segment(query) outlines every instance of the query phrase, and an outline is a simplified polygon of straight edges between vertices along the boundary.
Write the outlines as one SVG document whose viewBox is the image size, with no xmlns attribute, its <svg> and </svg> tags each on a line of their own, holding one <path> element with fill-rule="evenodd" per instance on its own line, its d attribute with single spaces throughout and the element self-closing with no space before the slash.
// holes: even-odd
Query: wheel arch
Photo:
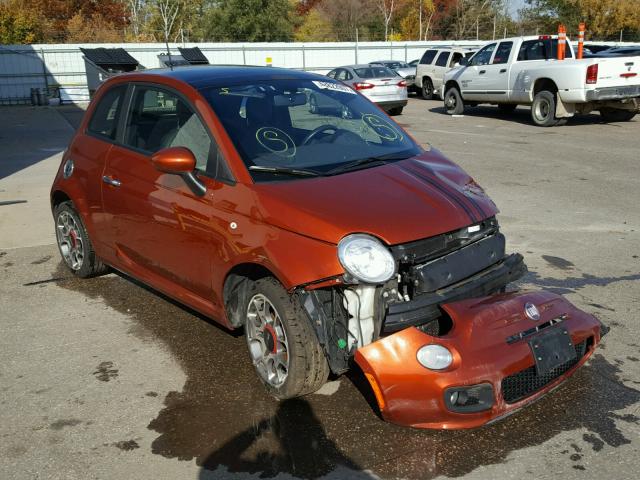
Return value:
<svg viewBox="0 0 640 480">
<path fill-rule="evenodd" d="M 547 90 L 554 94 L 557 94 L 558 88 L 556 84 L 552 79 L 548 78 L 540 78 L 535 81 L 533 85 L 532 96 L 533 97 L 541 91 Z"/>
<path fill-rule="evenodd" d="M 243 325 L 244 317 L 242 309 L 247 299 L 250 282 L 254 282 L 262 278 L 270 277 L 274 278 L 283 284 L 282 280 L 269 268 L 264 265 L 253 262 L 246 262 L 235 265 L 228 271 L 223 281 L 222 296 L 224 312 L 228 322 L 233 328 L 237 328 Z"/>
<path fill-rule="evenodd" d="M 58 189 L 52 192 L 50 196 L 50 201 L 52 212 L 60 204 L 67 201 L 71 201 L 71 199 L 67 193 L 62 190 Z"/>
<path fill-rule="evenodd" d="M 460 93 L 462 96 L 462 92 L 459 85 L 457 81 L 453 80 L 448 80 L 445 84 L 445 94 L 447 90 L 451 88 L 456 88 Z"/>
</svg>

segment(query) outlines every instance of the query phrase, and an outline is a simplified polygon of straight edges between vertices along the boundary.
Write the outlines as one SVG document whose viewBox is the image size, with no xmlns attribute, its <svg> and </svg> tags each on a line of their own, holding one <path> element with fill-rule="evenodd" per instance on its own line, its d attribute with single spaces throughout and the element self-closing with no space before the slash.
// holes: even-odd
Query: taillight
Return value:
<svg viewBox="0 0 640 480">
<path fill-rule="evenodd" d="M 370 89 L 374 87 L 374 85 L 366 82 L 358 82 L 354 84 L 354 89 L 357 90 L 361 90 Z"/>
<path fill-rule="evenodd" d="M 598 64 L 593 64 L 588 67 L 586 73 L 586 84 L 596 84 L 597 82 L 598 70 Z"/>
<path fill-rule="evenodd" d="M 401 87 L 405 87 L 406 89 L 407 85 L 407 82 L 404 80 L 400 80 L 402 81 L 398 82 L 397 86 Z"/>
</svg>

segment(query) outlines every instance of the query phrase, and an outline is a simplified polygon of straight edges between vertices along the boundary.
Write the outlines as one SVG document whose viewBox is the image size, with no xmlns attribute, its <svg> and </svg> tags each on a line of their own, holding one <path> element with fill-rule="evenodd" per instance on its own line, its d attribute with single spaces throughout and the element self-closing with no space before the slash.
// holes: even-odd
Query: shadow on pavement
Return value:
<svg viewBox="0 0 640 480">
<path fill-rule="evenodd" d="M 627 432 L 638 428 L 640 420 L 635 414 L 621 411 L 640 403 L 640 391 L 627 385 L 637 383 L 624 377 L 622 359 L 605 359 L 600 348 L 587 365 L 554 392 L 511 416 L 479 429 L 463 431 L 428 431 L 399 427 L 382 421 L 349 377 L 342 377 L 337 391 L 330 395 L 314 395 L 279 403 L 268 395 L 258 380 L 249 361 L 243 336 L 230 334 L 209 321 L 118 275 L 113 274 L 88 280 L 75 279 L 61 266 L 52 275 L 59 286 L 103 302 L 131 319 L 130 334 L 168 349 L 186 374 L 186 381 L 181 391 L 168 392 L 162 408 L 147 427 L 158 434 L 150 447 L 154 454 L 178 460 L 194 460 L 202 469 L 199 478 L 231 478 L 242 473 L 269 477 L 285 472 L 298 478 L 351 478 L 345 473 L 365 469 L 383 478 L 431 479 L 440 475 L 456 477 L 472 472 L 482 466 L 506 462 L 513 452 L 546 443 L 544 462 L 551 456 L 561 463 L 556 469 L 572 468 L 589 471 L 589 463 L 582 460 L 587 451 L 600 451 L 605 445 L 612 448 L 631 443 L 632 437 Z M 563 440 L 545 443 L 564 432 Z M 640 346 L 633 344 L 633 353 L 640 356 Z M 35 282 L 27 288 L 39 288 Z M 144 365 L 140 365 L 138 374 L 144 371 Z"/>
<path fill-rule="evenodd" d="M 465 107 L 464 116 L 482 118 L 489 118 L 519 123 L 535 127 L 531 119 L 530 107 L 518 107 L 514 112 L 503 112 L 496 106 L 478 106 L 476 107 Z M 591 124 L 603 124 L 612 127 L 616 127 L 617 123 L 604 123 L 598 114 L 589 114 L 587 115 L 577 115 L 568 119 L 568 122 L 562 127 L 568 127 Z M 440 104 L 440 106 L 428 108 L 430 112 L 445 115 L 447 115 L 443 106 Z M 550 133 L 548 129 L 544 129 L 545 134 Z"/>
</svg>

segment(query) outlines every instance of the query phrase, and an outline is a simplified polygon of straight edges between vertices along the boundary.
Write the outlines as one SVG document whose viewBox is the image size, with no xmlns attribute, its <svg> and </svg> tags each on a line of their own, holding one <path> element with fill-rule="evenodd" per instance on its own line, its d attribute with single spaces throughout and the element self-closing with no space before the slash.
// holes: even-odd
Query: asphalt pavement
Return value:
<svg viewBox="0 0 640 480">
<path fill-rule="evenodd" d="M 547 129 L 531 126 L 527 108 L 507 115 L 490 106 L 470 109 L 465 116 L 453 118 L 442 113 L 441 102 L 412 99 L 402 116 L 395 117 L 420 143 L 429 143 L 465 168 L 486 189 L 501 210 L 499 218 L 510 251 L 522 252 L 530 271 L 519 285 L 524 288 L 545 288 L 565 295 L 577 306 L 596 315 L 612 329 L 592 358 L 573 378 L 540 401 L 495 424 L 469 431 L 432 431 L 409 429 L 385 423 L 378 417 L 368 391 L 358 373 L 335 379 L 315 395 L 278 403 L 263 392 L 249 362 L 244 337 L 231 333 L 132 280 L 115 273 L 89 280 L 76 280 L 60 265 L 47 194 L 62 153 L 83 113 L 76 107 L 6 107 L 0 109 L 0 479 L 82 479 L 353 478 L 410 478 L 531 479 L 636 478 L 640 465 L 640 325 L 636 319 L 640 300 L 640 121 L 603 125 L 596 114 L 572 120 L 566 126 Z"/>
</svg>

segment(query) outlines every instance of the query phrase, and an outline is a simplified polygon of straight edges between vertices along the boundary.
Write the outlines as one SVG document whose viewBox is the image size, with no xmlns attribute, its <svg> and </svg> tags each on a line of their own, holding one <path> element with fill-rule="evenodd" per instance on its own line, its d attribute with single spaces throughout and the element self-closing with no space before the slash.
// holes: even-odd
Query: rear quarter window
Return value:
<svg viewBox="0 0 640 480">
<path fill-rule="evenodd" d="M 92 115 L 87 129 L 90 133 L 113 140 L 116 136 L 117 125 L 120 112 L 127 86 L 123 85 L 113 88 L 104 94 L 100 99 Z"/>
</svg>

